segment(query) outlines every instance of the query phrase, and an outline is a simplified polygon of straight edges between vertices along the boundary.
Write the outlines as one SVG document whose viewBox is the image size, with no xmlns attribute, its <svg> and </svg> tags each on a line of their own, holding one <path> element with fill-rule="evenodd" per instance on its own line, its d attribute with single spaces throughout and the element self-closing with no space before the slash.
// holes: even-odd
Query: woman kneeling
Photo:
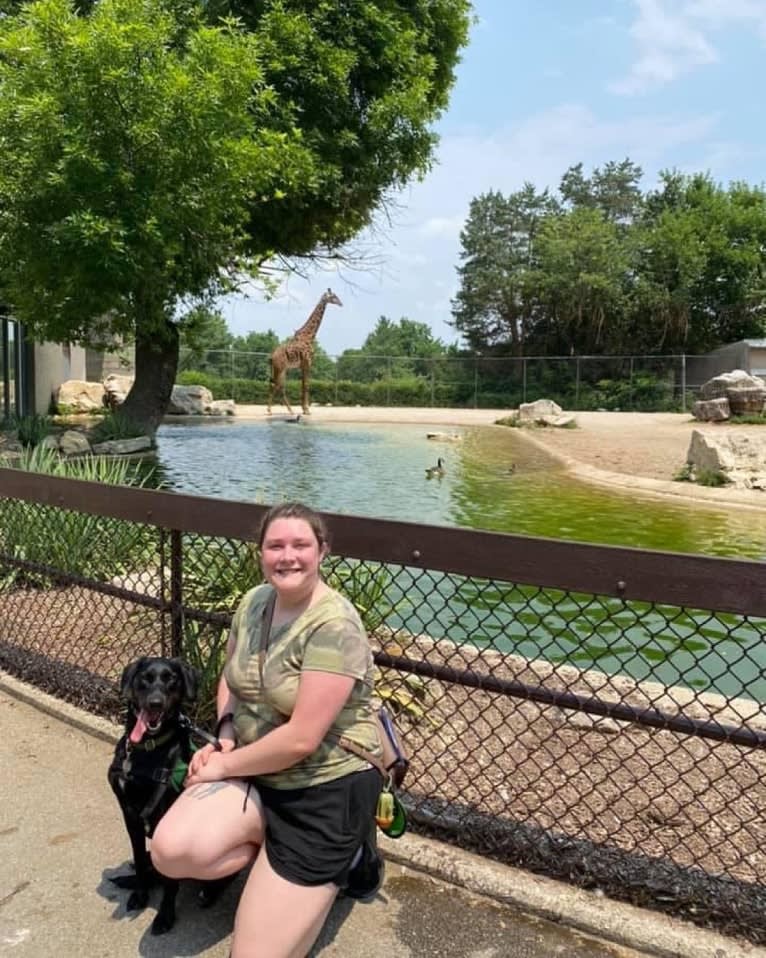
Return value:
<svg viewBox="0 0 766 958">
<path fill-rule="evenodd" d="M 228 642 L 226 661 L 217 692 L 219 752 L 208 744 L 192 758 L 185 790 L 157 827 L 152 843 L 152 861 L 159 871 L 173 878 L 223 879 L 252 864 L 236 913 L 231 958 L 304 958 L 317 937 L 339 889 L 355 899 L 373 896 L 382 882 L 382 864 L 375 847 L 374 814 L 383 779 L 378 770 L 339 743 L 341 736 L 377 758 L 381 754 L 372 710 L 373 660 L 365 630 L 353 605 L 321 580 L 319 567 L 328 550 L 327 531 L 318 514 L 299 503 L 288 503 L 271 508 L 262 523 L 258 542 L 265 583 L 246 593 L 235 613 Z"/>
</svg>

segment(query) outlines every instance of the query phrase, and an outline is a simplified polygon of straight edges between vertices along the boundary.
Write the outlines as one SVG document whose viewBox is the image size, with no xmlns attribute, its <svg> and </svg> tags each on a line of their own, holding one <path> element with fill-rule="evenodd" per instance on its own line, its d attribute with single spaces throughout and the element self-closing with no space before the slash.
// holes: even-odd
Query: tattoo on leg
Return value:
<svg viewBox="0 0 766 958">
<path fill-rule="evenodd" d="M 200 783 L 191 787 L 188 791 L 190 797 L 200 800 L 215 794 L 228 786 L 229 783 L 222 781 L 207 783 Z"/>
</svg>

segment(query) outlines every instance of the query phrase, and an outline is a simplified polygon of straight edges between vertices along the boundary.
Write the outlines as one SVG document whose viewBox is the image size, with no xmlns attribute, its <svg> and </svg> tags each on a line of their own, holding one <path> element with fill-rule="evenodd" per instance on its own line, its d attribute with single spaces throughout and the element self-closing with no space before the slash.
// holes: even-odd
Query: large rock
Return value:
<svg viewBox="0 0 766 958">
<path fill-rule="evenodd" d="M 732 416 L 759 415 L 763 413 L 766 400 L 766 387 L 762 382 L 759 386 L 738 385 L 729 389 L 727 395 Z"/>
<path fill-rule="evenodd" d="M 719 398 L 706 400 L 699 400 L 695 402 L 692 409 L 692 413 L 695 418 L 701 421 L 725 421 L 729 419 L 731 412 L 728 398 L 724 396 Z"/>
<path fill-rule="evenodd" d="M 209 410 L 213 401 L 212 393 L 206 387 L 199 385 L 174 385 L 172 392 L 170 402 L 166 412 L 171 415 L 205 415 Z"/>
<path fill-rule="evenodd" d="M 730 484 L 738 488 L 751 489 L 766 489 L 766 436 L 749 436 L 733 433 L 712 434 L 698 430 L 693 430 L 687 455 L 687 462 L 691 468 L 693 478 L 697 478 L 702 471 L 722 474 Z"/>
<path fill-rule="evenodd" d="M 699 397 L 702 402 L 711 402 L 724 399 L 728 401 L 730 415 L 735 416 L 761 414 L 766 403 L 766 383 L 759 377 L 753 376 L 742 370 L 734 370 L 709 379 L 700 389 Z M 717 421 L 727 417 L 720 416 L 720 407 L 706 406 L 695 404 L 694 414 L 697 419 L 705 419 L 705 409 L 710 409 L 711 413 L 708 420 Z"/>
<path fill-rule="evenodd" d="M 561 407 L 553 401 L 545 399 L 541 399 L 530 403 L 523 403 L 519 406 L 518 417 L 521 422 L 532 422 L 545 421 L 550 418 L 555 420 L 562 415 L 563 411 Z"/>
<path fill-rule="evenodd" d="M 736 369 L 713 377 L 701 386 L 699 394 L 700 399 L 707 400 L 727 397 L 728 390 L 734 387 L 749 386 L 759 386 L 763 388 L 765 382 L 757 377 L 752 376 L 742 369 Z"/>
<path fill-rule="evenodd" d="M 67 430 L 61 436 L 59 440 L 59 450 L 64 456 L 81 455 L 86 455 L 90 453 L 91 449 L 90 444 L 87 438 L 83 433 L 76 430 Z"/>
<path fill-rule="evenodd" d="M 82 412 L 89 412 L 101 409 L 104 404 L 104 386 L 100 383 L 89 382 L 78 380 L 68 380 L 60 385 L 56 391 L 55 401 L 58 408 L 66 407 L 69 411 Z"/>
<path fill-rule="evenodd" d="M 105 392 L 105 405 L 113 409 L 123 404 L 133 384 L 133 378 L 129 376 L 115 374 L 111 374 L 104 379 L 103 384 Z"/>
<path fill-rule="evenodd" d="M 151 449 L 152 447 L 152 439 L 148 436 L 141 436 L 132 438 L 113 440 L 109 440 L 93 445 L 93 453 L 97 455 L 128 455 Z"/>
<path fill-rule="evenodd" d="M 207 411 L 210 415 L 217 416 L 231 416 L 235 415 L 235 403 L 233 399 L 227 399 L 223 400 L 215 400 L 211 402 Z"/>
</svg>

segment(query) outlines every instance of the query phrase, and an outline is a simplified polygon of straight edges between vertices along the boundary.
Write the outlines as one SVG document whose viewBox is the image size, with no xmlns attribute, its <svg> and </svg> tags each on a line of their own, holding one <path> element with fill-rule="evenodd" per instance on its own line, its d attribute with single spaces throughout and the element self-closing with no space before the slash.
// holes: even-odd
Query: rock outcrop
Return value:
<svg viewBox="0 0 766 958">
<path fill-rule="evenodd" d="M 545 399 L 541 399 L 533 402 L 520 404 L 518 411 L 518 421 L 522 424 L 535 424 L 559 427 L 565 427 L 575 423 L 575 417 L 571 414 L 564 413 L 561 407 L 553 401 Z"/>
<path fill-rule="evenodd" d="M 55 400 L 57 407 L 76 412 L 90 412 L 103 409 L 105 392 L 103 383 L 96 383 L 77 380 L 68 380 L 60 385 L 56 391 Z"/>
<path fill-rule="evenodd" d="M 766 383 L 759 377 L 753 376 L 742 370 L 734 370 L 709 379 L 700 389 L 699 401 L 695 402 L 692 411 L 696 419 L 703 421 L 723 421 L 731 416 L 758 415 L 762 414 L 766 405 Z"/>
<path fill-rule="evenodd" d="M 701 473 L 718 474 L 728 483 L 737 488 L 748 489 L 766 489 L 766 437 L 741 435 L 727 432 L 713 434 L 694 429 L 691 436 L 687 459 L 693 481 L 699 479 Z"/>
</svg>

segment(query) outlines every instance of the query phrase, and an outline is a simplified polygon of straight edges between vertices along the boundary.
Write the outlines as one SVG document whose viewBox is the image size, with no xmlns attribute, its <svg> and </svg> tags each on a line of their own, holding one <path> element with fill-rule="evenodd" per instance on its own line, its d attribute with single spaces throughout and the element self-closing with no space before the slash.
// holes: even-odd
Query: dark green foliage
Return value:
<svg viewBox="0 0 766 958">
<path fill-rule="evenodd" d="M 21 417 L 13 417 L 9 425 L 14 430 L 19 441 L 25 448 L 33 448 L 39 445 L 42 441 L 51 431 L 51 420 L 47 415 L 32 414 Z"/>
<path fill-rule="evenodd" d="M 91 429 L 89 438 L 92 443 L 98 443 L 115 440 L 135 438 L 146 434 L 142 424 L 132 419 L 120 410 L 108 413 Z"/>
<path fill-rule="evenodd" d="M 459 54 L 468 37 L 470 0 L 346 0 L 337 3 L 300 0 L 142 0 L 48 0 L 38 3 L 4 1 L 0 25 L 0 281 L 13 312 L 40 340 L 92 342 L 115 334 L 136 340 L 136 379 L 125 406 L 153 432 L 167 406 L 178 363 L 178 304 L 205 302 L 258 270 L 271 256 L 293 257 L 337 248 L 370 223 L 387 192 L 428 171 L 436 138 L 432 126 L 446 106 Z"/>
<path fill-rule="evenodd" d="M 487 355 L 634 355 L 679 352 L 704 352 L 727 342 L 764 335 L 766 324 L 762 277 L 766 268 L 766 190 L 746 184 L 717 185 L 707 176 L 664 172 L 659 189 L 641 195 L 641 169 L 629 160 L 607 163 L 587 177 L 579 163 L 562 176 L 559 200 L 528 185 L 507 197 L 492 191 L 473 200 L 461 238 L 460 288 L 453 303 L 454 324 L 472 348 Z"/>
</svg>

